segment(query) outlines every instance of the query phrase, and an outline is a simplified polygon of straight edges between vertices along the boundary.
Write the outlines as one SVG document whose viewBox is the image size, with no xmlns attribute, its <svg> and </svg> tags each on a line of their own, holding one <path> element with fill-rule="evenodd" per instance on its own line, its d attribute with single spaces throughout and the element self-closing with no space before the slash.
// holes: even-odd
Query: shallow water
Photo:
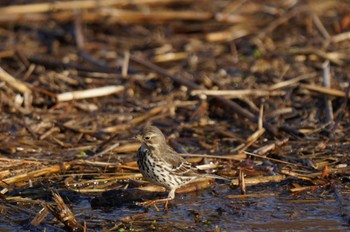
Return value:
<svg viewBox="0 0 350 232">
<path fill-rule="evenodd" d="M 123 207 L 112 206 L 112 200 L 118 198 L 117 191 L 111 193 L 112 199 L 108 200 L 106 206 L 98 208 L 91 208 L 91 201 L 95 197 L 64 190 L 58 191 L 66 203 L 72 210 L 80 224 L 86 223 L 88 231 L 100 231 L 104 230 L 121 231 L 206 231 L 350 231 L 349 222 L 350 203 L 349 192 L 349 187 L 345 182 L 342 188 L 337 190 L 342 194 L 340 200 L 331 188 L 293 194 L 289 192 L 290 181 L 274 184 L 266 184 L 247 188 L 248 193 L 258 194 L 258 197 L 242 197 L 238 189 L 230 188 L 226 185 L 219 182 L 213 183 L 213 188 L 184 194 L 176 194 L 175 200 L 170 202 L 168 211 L 163 211 L 163 204 L 158 204 L 160 212 L 153 207 L 143 207 L 132 204 L 127 205 L 123 199 Z M 56 221 L 50 213 L 39 226 L 31 225 L 31 221 L 41 209 L 41 205 L 28 205 L 14 204 L 17 210 L 12 213 L 5 214 L 5 218 L 0 218 L 0 231 L 55 231 L 64 231 L 62 224 Z M 48 197 L 42 189 L 33 196 L 33 192 L 19 192 L 15 194 L 24 197 Z M 130 189 L 125 194 L 137 193 L 135 189 Z M 140 197 L 146 197 L 144 192 L 140 194 Z M 161 196 L 154 196 L 155 199 Z"/>
<path fill-rule="evenodd" d="M 75 213 L 81 213 L 79 217 L 88 218 L 87 223 L 88 227 L 93 228 L 96 226 L 100 229 L 101 221 L 105 225 L 104 228 L 111 228 L 111 225 L 105 224 L 107 221 L 118 224 L 121 219 L 128 216 L 141 215 L 139 219 L 134 220 L 127 228 L 145 231 L 152 229 L 158 231 L 216 231 L 248 231 L 350 231 L 347 223 L 341 214 L 339 207 L 339 203 L 330 195 L 322 199 L 309 196 L 298 197 L 289 195 L 269 197 L 258 197 L 242 199 L 229 199 L 224 197 L 232 194 L 232 190 L 226 190 L 220 189 L 213 194 L 212 190 L 206 190 L 194 193 L 184 194 L 177 194 L 176 198 L 169 206 L 169 210 L 164 213 L 162 204 L 158 205 L 161 210 L 158 213 L 154 207 L 144 208 L 145 207 L 127 208 L 128 207 L 115 208 L 91 209 L 88 201 L 82 201 L 78 206 L 73 209 Z M 345 203 L 349 204 L 349 200 Z"/>
</svg>

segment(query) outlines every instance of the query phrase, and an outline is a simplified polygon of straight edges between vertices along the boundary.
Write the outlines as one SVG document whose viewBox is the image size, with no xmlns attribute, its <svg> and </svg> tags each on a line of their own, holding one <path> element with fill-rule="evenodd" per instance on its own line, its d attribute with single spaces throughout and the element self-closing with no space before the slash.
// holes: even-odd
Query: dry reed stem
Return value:
<svg viewBox="0 0 350 232">
<path fill-rule="evenodd" d="M 191 95 L 194 96 L 202 95 L 213 96 L 221 96 L 226 97 L 231 99 L 236 98 L 240 98 L 250 96 L 254 97 L 271 96 L 282 96 L 286 94 L 286 92 L 284 91 L 274 91 L 266 90 L 254 89 L 248 90 L 250 89 L 246 90 L 195 90 L 191 91 Z"/>
<path fill-rule="evenodd" d="M 258 155 L 261 156 L 262 156 L 270 151 L 274 150 L 278 147 L 285 145 L 287 142 L 288 144 L 289 138 L 286 138 L 282 140 L 279 140 L 270 144 L 266 145 L 254 150 L 253 153 Z"/>
<path fill-rule="evenodd" d="M 317 171 L 313 173 L 305 174 L 298 173 L 294 171 L 285 169 L 281 169 L 283 170 L 279 171 L 283 174 L 299 178 L 299 179 L 310 180 L 313 178 L 322 177 L 322 171 Z M 347 167 L 337 168 L 328 168 L 328 171 L 329 175 L 334 174 L 349 174 L 350 176 L 350 167 L 349 167 L 345 166 Z"/>
<path fill-rule="evenodd" d="M 301 87 L 306 89 L 312 91 L 328 95 L 338 97 L 345 97 L 345 92 L 340 90 L 329 88 L 324 87 L 315 85 L 303 84 L 302 83 Z M 350 98 L 350 94 L 349 93 L 348 98 Z"/>
<path fill-rule="evenodd" d="M 188 184 L 176 190 L 176 193 L 186 193 L 196 191 L 203 189 L 209 188 L 209 187 L 213 186 L 214 179 L 209 177 L 204 177 L 200 179 L 199 179 Z M 163 187 L 152 184 L 150 184 L 145 186 L 139 187 L 137 189 L 148 192 L 166 192 L 166 189 Z"/>
<path fill-rule="evenodd" d="M 173 53 L 175 52 L 171 52 L 169 53 L 157 55 L 153 57 L 154 62 L 159 62 L 157 63 L 166 62 L 172 62 L 180 60 L 186 60 L 188 58 L 189 54 L 185 52 L 181 52 Z"/>
<path fill-rule="evenodd" d="M 331 199 L 291 199 L 293 200 L 287 199 L 289 200 L 283 200 L 284 202 L 295 203 L 303 203 L 301 204 L 310 203 L 326 202 L 334 202 L 337 200 Z"/>
<path fill-rule="evenodd" d="M 332 36 L 332 38 L 331 39 L 333 43 L 337 43 L 341 42 L 345 40 L 350 40 L 350 32 L 345 32 Z"/>
<path fill-rule="evenodd" d="M 323 84 L 325 88 L 331 88 L 331 78 L 330 67 L 330 63 L 327 59 L 322 65 L 323 71 Z M 334 116 L 333 111 L 332 100 L 325 96 L 324 99 L 325 103 L 326 119 L 326 123 L 330 124 L 334 122 Z"/>
<path fill-rule="evenodd" d="M 52 165 L 52 166 L 33 171 L 23 174 L 21 174 L 11 177 L 4 179 L 0 182 L 0 186 L 3 187 L 5 187 L 9 185 L 27 181 L 31 180 L 31 181 L 35 180 L 36 177 L 42 176 L 59 172 L 64 171 L 71 168 L 71 163 L 63 163 L 60 165 Z"/>
<path fill-rule="evenodd" d="M 160 10 L 148 12 L 144 12 L 128 10 L 100 8 L 98 11 L 83 11 L 79 13 L 80 17 L 83 22 L 99 22 L 103 21 L 109 24 L 131 24 L 158 23 L 162 23 L 174 20 L 181 20 L 204 21 L 213 18 L 213 14 L 210 12 L 177 11 L 165 10 Z M 72 21 L 76 18 L 76 12 L 72 11 L 63 11 L 56 13 L 52 12 L 49 16 L 45 13 L 37 13 L 15 14 L 0 14 L 0 24 L 4 24 L 10 22 L 19 24 L 36 23 L 44 22 L 52 19 L 58 22 L 63 22 L 61 23 Z"/>
<path fill-rule="evenodd" d="M 47 215 L 48 215 L 49 211 L 47 207 L 43 207 L 35 216 L 32 220 L 31 223 L 32 225 L 37 226 L 44 220 Z"/>
<path fill-rule="evenodd" d="M 251 177 L 247 178 L 247 177 L 244 179 L 245 183 L 245 185 L 249 186 L 254 185 L 265 183 L 274 182 L 280 182 L 286 179 L 286 176 L 284 175 L 279 175 L 275 176 L 261 176 Z M 237 179 L 235 179 L 231 181 L 231 184 L 236 186 L 239 185 L 239 180 Z"/>
<path fill-rule="evenodd" d="M 190 183 L 183 187 L 182 187 L 175 192 L 179 193 L 185 193 L 192 192 L 204 189 L 209 188 L 213 186 L 214 179 L 210 178 L 205 178 L 201 179 L 196 180 L 198 181 L 192 182 Z"/>
<path fill-rule="evenodd" d="M 186 153 L 184 154 L 179 154 L 180 156 L 187 157 L 192 157 L 209 158 L 219 159 L 228 160 L 235 160 L 240 161 L 246 159 L 247 156 L 244 154 L 240 154 L 240 153 L 232 155 L 225 155 L 219 156 L 221 155 L 216 155 L 198 154 Z"/>
<path fill-rule="evenodd" d="M 301 168 L 305 168 L 305 166 L 289 162 L 285 161 L 272 158 L 271 158 L 264 156 L 248 152 L 244 151 L 244 153 L 251 156 L 258 157 L 264 159 L 269 160 L 280 163 L 287 164 L 293 166 L 299 167 Z"/>
<path fill-rule="evenodd" d="M 34 205 L 45 205 L 45 201 L 41 200 L 35 200 L 30 198 L 17 196 L 12 196 L 14 197 L 6 197 L 6 201 L 13 202 L 21 203 L 25 204 Z"/>
<path fill-rule="evenodd" d="M 27 86 L 26 84 L 19 80 L 18 80 L 11 75 L 2 68 L 0 66 L 0 79 L 9 85 L 14 89 L 22 93 L 31 93 L 31 91 Z"/>
<path fill-rule="evenodd" d="M 245 198 L 251 198 L 249 197 L 253 198 L 268 197 L 275 197 L 279 195 L 280 194 L 274 193 L 255 193 L 257 194 L 253 194 L 237 195 L 228 195 L 224 198 L 234 199 Z"/>
<path fill-rule="evenodd" d="M 69 101 L 77 99 L 81 99 L 88 98 L 105 96 L 121 92 L 126 88 L 123 86 L 106 86 L 104 87 L 96 88 L 92 89 L 76 91 L 62 93 L 56 95 L 56 98 L 58 102 Z"/>
<path fill-rule="evenodd" d="M 79 224 L 79 223 L 75 218 L 74 214 L 70 209 L 64 202 L 60 195 L 57 193 L 53 193 L 53 199 L 56 203 L 56 205 L 52 205 L 48 204 L 46 206 L 56 218 L 56 219 L 64 224 L 66 228 L 67 229 L 71 231 L 83 231 L 83 226 Z"/>
<path fill-rule="evenodd" d="M 313 72 L 314 73 L 310 73 L 304 74 L 286 81 L 281 81 L 269 87 L 269 91 L 273 91 L 279 89 L 291 86 L 303 80 L 311 79 L 317 77 L 317 73 Z"/>
<path fill-rule="evenodd" d="M 69 1 L 57 2 L 41 3 L 37 3 L 21 5 L 16 5 L 4 7 L 0 8 L 0 14 L 20 14 L 39 13 L 43 13 L 59 11 L 64 10 L 73 10 L 90 9 L 94 9 L 103 7 L 124 6 L 131 4 L 131 5 L 150 4 L 168 4 L 174 2 L 190 2 L 187 0 L 135 0 L 131 1 L 125 0 L 101 0 L 97 1 L 91 0 L 83 0 L 81 1 Z"/>
<path fill-rule="evenodd" d="M 329 60 L 333 63 L 340 66 L 344 64 L 344 61 L 340 60 L 345 58 L 348 56 L 344 53 L 338 52 L 328 52 L 321 50 L 317 48 L 291 48 L 287 51 L 291 54 L 313 54 L 323 58 L 324 59 Z"/>
<path fill-rule="evenodd" d="M 245 175 L 242 169 L 239 169 L 238 185 L 239 185 L 241 192 L 242 195 L 246 195 L 246 188 Z"/>
</svg>

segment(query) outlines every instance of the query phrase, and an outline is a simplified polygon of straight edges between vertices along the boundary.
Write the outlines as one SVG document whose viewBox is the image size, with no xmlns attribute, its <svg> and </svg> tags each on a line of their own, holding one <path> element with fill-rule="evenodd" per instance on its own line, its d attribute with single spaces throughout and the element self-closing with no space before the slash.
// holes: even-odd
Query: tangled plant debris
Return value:
<svg viewBox="0 0 350 232">
<path fill-rule="evenodd" d="M 350 163 L 349 114 L 350 10 L 347 1 L 216 1 L 162 0 L 38 1 L 2 0 L 0 7 L 0 209 L 1 213 L 0 228 L 35 230 L 169 230 L 170 224 L 173 231 L 213 230 L 290 229 L 302 230 L 306 228 L 346 231 L 350 220 Z M 170 203 L 168 212 L 164 212 L 161 206 L 143 207 L 136 203 L 158 198 L 166 194 L 165 190 L 143 180 L 135 161 L 135 154 L 141 144 L 129 139 L 147 124 L 157 125 L 167 136 L 169 143 L 189 161 L 206 173 L 215 173 L 231 179 L 230 183 L 208 180 L 192 183 L 176 191 L 180 197 Z"/>
</svg>

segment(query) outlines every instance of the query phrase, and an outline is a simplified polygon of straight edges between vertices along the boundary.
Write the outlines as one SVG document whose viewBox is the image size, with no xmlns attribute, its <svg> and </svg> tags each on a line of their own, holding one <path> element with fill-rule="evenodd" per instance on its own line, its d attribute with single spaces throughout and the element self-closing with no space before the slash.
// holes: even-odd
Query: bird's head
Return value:
<svg viewBox="0 0 350 232">
<path fill-rule="evenodd" d="M 153 126 L 146 126 L 136 135 L 136 139 L 137 139 L 142 143 L 148 146 L 149 147 L 158 148 L 156 147 L 162 146 L 166 144 L 166 141 L 164 136 L 162 132 L 157 127 Z"/>
</svg>

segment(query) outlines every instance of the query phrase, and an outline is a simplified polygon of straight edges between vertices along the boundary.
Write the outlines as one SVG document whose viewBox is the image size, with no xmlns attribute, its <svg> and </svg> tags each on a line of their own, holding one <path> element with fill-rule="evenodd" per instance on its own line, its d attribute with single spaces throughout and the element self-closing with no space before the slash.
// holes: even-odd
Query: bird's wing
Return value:
<svg viewBox="0 0 350 232">
<path fill-rule="evenodd" d="M 176 175 L 187 176 L 192 176 L 197 174 L 196 169 L 191 166 L 191 163 L 187 162 L 184 158 L 180 156 L 170 147 L 168 147 L 167 150 L 167 155 L 162 157 L 166 163 L 170 164 L 170 172 L 171 172 Z"/>
</svg>

